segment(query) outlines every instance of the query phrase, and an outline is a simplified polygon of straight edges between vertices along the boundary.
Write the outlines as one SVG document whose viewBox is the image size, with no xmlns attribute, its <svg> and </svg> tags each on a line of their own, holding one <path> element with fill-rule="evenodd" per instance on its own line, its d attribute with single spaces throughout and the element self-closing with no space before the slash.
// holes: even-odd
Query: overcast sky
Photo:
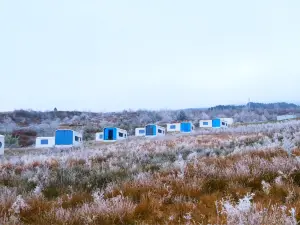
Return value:
<svg viewBox="0 0 300 225">
<path fill-rule="evenodd" d="M 110 111 L 128 109 L 171 109 L 212 106 L 218 104 L 246 104 L 248 99 L 257 102 L 273 102 L 277 101 L 300 102 L 300 0 L 254 0 L 250 1 L 232 0 L 217 0 L 213 1 L 203 0 L 128 0 L 105 1 L 59 0 L 44 1 L 38 0 L 15 1 L 1 0 L 0 5 L 0 78 L 1 85 L 0 111 L 19 109 L 50 110 L 56 107 L 60 110 Z"/>
</svg>

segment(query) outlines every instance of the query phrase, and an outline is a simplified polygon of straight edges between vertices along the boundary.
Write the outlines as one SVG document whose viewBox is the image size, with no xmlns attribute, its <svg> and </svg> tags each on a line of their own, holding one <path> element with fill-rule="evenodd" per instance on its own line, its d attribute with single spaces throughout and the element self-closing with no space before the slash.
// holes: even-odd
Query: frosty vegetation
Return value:
<svg viewBox="0 0 300 225">
<path fill-rule="evenodd" d="M 0 113 L 0 134 L 11 134 L 14 130 L 25 129 L 36 131 L 38 136 L 53 136 L 54 132 L 60 124 L 68 124 L 79 125 L 75 128 L 84 133 L 84 140 L 90 140 L 94 139 L 94 133 L 100 131 L 105 127 L 110 126 L 114 126 L 119 127 L 128 131 L 130 135 L 134 135 L 135 128 L 144 126 L 149 123 L 157 123 L 161 125 L 171 122 L 188 120 L 193 122 L 197 127 L 200 119 L 211 119 L 215 117 L 233 117 L 236 123 L 252 123 L 276 121 L 277 115 L 288 114 L 294 114 L 300 116 L 300 107 L 294 104 L 282 103 L 269 104 L 253 103 L 249 103 L 249 105 L 241 106 L 218 106 L 206 109 L 165 110 L 154 111 L 144 110 L 139 110 L 135 111 L 129 110 L 125 110 L 121 112 L 100 113 L 69 111 L 60 111 L 56 110 L 47 112 L 40 112 L 29 110 L 15 110 L 14 112 Z M 14 143 L 11 138 L 11 143 Z"/>
<path fill-rule="evenodd" d="M 255 124 L 234 127 L 227 129 L 205 130 L 192 135 L 175 135 L 149 140 L 141 138 L 134 138 L 114 144 L 97 144 L 92 141 L 86 143 L 84 147 L 79 149 L 23 149 L 7 150 L 0 164 L 0 224 L 256 224 L 297 224 L 300 218 L 300 121 L 288 121 L 290 122 Z"/>
</svg>

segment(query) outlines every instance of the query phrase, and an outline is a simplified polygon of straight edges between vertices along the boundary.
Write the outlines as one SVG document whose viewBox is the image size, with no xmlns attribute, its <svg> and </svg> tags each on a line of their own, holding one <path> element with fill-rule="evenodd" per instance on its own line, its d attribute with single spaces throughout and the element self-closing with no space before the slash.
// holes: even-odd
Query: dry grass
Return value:
<svg viewBox="0 0 300 225">
<path fill-rule="evenodd" d="M 26 160 L 16 162 L 8 160 L 0 164 L 0 219 L 0 224 L 228 224 L 242 224 L 239 219 L 252 221 L 246 224 L 293 224 L 290 209 L 296 208 L 295 218 L 300 221 L 300 175 L 299 148 L 295 148 L 290 156 L 279 146 L 255 146 L 267 137 L 262 134 L 222 134 L 195 136 L 180 136 L 169 140 L 135 141 L 105 145 L 100 148 L 77 150 L 66 153 L 56 152 L 48 158 L 35 155 L 31 157 L 22 155 Z M 239 212 L 238 207 L 239 202 L 249 193 L 254 193 L 251 209 L 246 212 Z M 233 151 L 236 149 L 249 148 L 249 151 Z M 226 205 L 231 207 L 231 212 L 225 211 Z M 210 149 L 210 154 L 206 154 L 206 148 Z M 18 195 L 23 197 L 17 201 Z M 19 211 L 14 210 L 17 205 Z"/>
<path fill-rule="evenodd" d="M 261 208 L 267 208 L 271 205 L 284 205 L 289 208 L 295 207 L 299 207 L 300 190 L 299 186 L 300 176 L 297 171 L 285 176 L 281 185 L 275 183 L 275 179 L 280 176 L 279 171 L 272 171 L 272 168 L 265 168 L 265 171 L 259 174 L 250 173 L 241 175 L 240 171 L 233 169 L 233 165 L 238 163 L 247 157 L 249 168 L 256 166 L 253 163 L 260 161 L 272 163 L 276 159 L 281 158 L 287 161 L 291 160 L 284 151 L 280 150 L 269 152 L 261 151 L 240 155 L 229 156 L 224 158 L 203 158 L 191 163 L 187 164 L 183 177 L 179 177 L 177 171 L 173 170 L 166 173 L 154 172 L 150 178 L 137 180 L 126 181 L 115 185 L 112 190 L 106 191 L 105 198 L 110 199 L 121 194 L 131 202 L 135 207 L 131 213 L 115 214 L 108 216 L 101 215 L 95 216 L 91 223 L 94 224 L 150 224 L 176 224 L 185 222 L 188 214 L 194 222 L 205 224 L 215 224 L 221 221 L 226 222 L 226 217 L 218 215 L 215 203 L 223 198 L 231 198 L 235 203 L 249 192 L 256 194 L 253 201 L 259 204 Z M 20 213 L 20 218 L 22 222 L 32 224 L 37 224 L 51 221 L 59 224 L 60 222 L 56 214 L 51 215 L 49 212 L 53 212 L 61 204 L 60 207 L 68 212 L 70 219 L 69 224 L 79 224 L 85 222 L 82 218 L 78 217 L 76 212 L 82 210 L 84 204 L 92 204 L 93 200 L 91 194 L 82 192 L 78 193 L 74 192 L 71 196 L 64 194 L 59 197 L 61 203 L 57 199 L 47 200 L 43 198 L 32 199 L 28 199 L 29 209 L 25 210 Z M 270 186 L 269 192 L 263 191 L 262 181 L 268 182 Z M 227 177 L 218 171 L 226 171 L 231 170 L 231 176 Z M 96 213 L 91 205 L 87 214 Z M 209 171 L 205 170 L 208 166 L 213 169 Z M 299 211 L 296 218 L 300 218 Z"/>
</svg>

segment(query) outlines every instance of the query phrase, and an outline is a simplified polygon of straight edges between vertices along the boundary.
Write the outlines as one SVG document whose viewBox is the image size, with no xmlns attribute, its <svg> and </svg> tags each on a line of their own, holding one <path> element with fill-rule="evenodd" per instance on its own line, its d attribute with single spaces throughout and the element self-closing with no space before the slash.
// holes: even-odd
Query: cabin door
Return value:
<svg viewBox="0 0 300 225">
<path fill-rule="evenodd" d="M 146 134 L 147 136 L 151 136 L 155 134 L 154 133 L 155 126 L 151 125 L 147 126 L 146 127 Z"/>
<path fill-rule="evenodd" d="M 113 130 L 109 130 L 108 133 L 108 140 L 113 140 Z"/>
</svg>

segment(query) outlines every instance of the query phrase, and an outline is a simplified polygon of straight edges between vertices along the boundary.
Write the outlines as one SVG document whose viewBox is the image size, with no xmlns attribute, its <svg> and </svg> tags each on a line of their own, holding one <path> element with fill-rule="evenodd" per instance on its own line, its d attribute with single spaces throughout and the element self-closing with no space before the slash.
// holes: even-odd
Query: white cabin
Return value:
<svg viewBox="0 0 300 225">
<path fill-rule="evenodd" d="M 57 129 L 55 133 L 55 147 L 59 147 L 63 148 L 68 147 L 78 147 L 83 145 L 83 143 L 82 134 L 73 130 L 67 129 Z"/>
<path fill-rule="evenodd" d="M 220 118 L 221 120 L 227 123 L 227 125 L 232 125 L 234 123 L 234 119 L 232 118 Z"/>
<path fill-rule="evenodd" d="M 167 126 L 167 132 L 180 132 L 180 128 L 181 126 L 180 125 L 182 124 L 178 123 L 168 123 Z"/>
<path fill-rule="evenodd" d="M 150 137 L 165 136 L 165 128 L 157 125 L 155 124 L 148 124 L 147 126 L 146 124 L 145 131 L 145 137 Z"/>
<path fill-rule="evenodd" d="M 0 136 L 0 155 L 4 155 L 5 140 L 5 136 L 1 135 Z"/>
<path fill-rule="evenodd" d="M 288 120 L 292 119 L 296 119 L 298 117 L 295 115 L 279 115 L 281 116 L 277 116 L 277 121 Z"/>
<path fill-rule="evenodd" d="M 97 132 L 95 135 L 95 140 L 98 141 L 103 141 L 103 132 Z"/>
<path fill-rule="evenodd" d="M 225 120 L 218 118 L 216 118 L 212 120 L 212 127 L 215 128 L 227 128 L 228 126 L 227 122 Z"/>
<path fill-rule="evenodd" d="M 190 133 L 194 131 L 194 126 L 192 122 L 183 122 L 179 123 L 173 123 L 167 124 L 167 132 L 177 132 L 186 133 Z"/>
<path fill-rule="evenodd" d="M 139 137 L 145 136 L 145 128 L 136 128 L 135 131 L 135 136 L 141 136 Z"/>
<path fill-rule="evenodd" d="M 104 128 L 103 133 L 103 141 L 108 142 L 114 142 L 120 140 L 124 140 L 128 138 L 128 136 L 127 131 L 119 128 L 113 127 L 106 127 L 108 128 Z"/>
<path fill-rule="evenodd" d="M 200 120 L 199 125 L 200 128 L 212 128 L 212 120 Z"/>
<path fill-rule="evenodd" d="M 35 147 L 38 148 L 50 148 L 55 146 L 55 137 L 37 137 L 36 140 Z"/>
</svg>

